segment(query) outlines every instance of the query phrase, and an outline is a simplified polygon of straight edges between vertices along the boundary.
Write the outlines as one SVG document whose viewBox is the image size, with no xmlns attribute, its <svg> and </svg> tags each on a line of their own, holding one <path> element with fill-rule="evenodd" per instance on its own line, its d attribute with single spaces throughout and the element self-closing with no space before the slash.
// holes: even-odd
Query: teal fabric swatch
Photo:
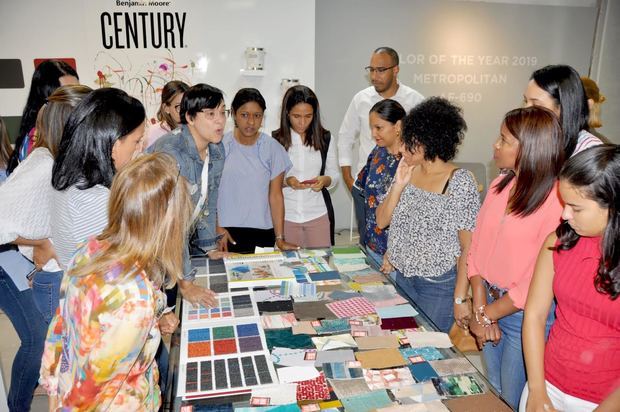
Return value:
<svg viewBox="0 0 620 412">
<path fill-rule="evenodd" d="M 291 328 L 286 329 L 279 329 L 265 330 L 267 345 L 270 350 L 274 347 L 279 347 L 295 349 L 315 348 L 309 335 L 303 334 L 294 335 Z"/>
<path fill-rule="evenodd" d="M 345 412 L 370 412 L 378 408 L 390 406 L 392 402 L 389 397 L 386 390 L 384 389 L 354 396 L 352 397 L 347 397 L 340 399 L 345 409 Z"/>
<path fill-rule="evenodd" d="M 408 358 L 414 356 L 422 356 L 426 361 L 430 361 L 444 359 L 444 357 L 438 349 L 434 347 L 424 347 L 420 348 L 403 348 L 399 349 L 403 357 L 409 362 Z"/>
</svg>

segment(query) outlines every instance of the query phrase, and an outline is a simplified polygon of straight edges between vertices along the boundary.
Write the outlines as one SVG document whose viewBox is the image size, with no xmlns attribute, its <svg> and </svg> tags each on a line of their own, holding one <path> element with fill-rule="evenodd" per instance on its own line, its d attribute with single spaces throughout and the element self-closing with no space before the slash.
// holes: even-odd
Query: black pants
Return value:
<svg viewBox="0 0 620 412">
<path fill-rule="evenodd" d="M 274 247 L 275 243 L 275 233 L 273 228 L 269 229 L 263 229 L 239 227 L 226 227 L 230 235 L 237 244 L 228 243 L 228 251 L 238 253 L 254 253 L 255 248 L 256 246 L 263 247 Z"/>
</svg>

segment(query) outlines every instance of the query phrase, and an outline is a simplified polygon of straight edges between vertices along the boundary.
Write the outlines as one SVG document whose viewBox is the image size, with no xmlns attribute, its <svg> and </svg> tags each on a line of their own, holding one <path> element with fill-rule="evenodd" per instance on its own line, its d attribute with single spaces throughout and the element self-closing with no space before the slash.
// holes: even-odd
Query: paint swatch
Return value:
<svg viewBox="0 0 620 412">
<path fill-rule="evenodd" d="M 258 316 L 258 310 L 253 300 L 251 293 L 245 292 L 246 293 L 228 294 L 220 294 L 216 296 L 216 305 L 210 307 L 206 307 L 199 304 L 192 304 L 184 300 L 183 313 L 183 322 L 190 322 L 208 320 L 212 320 Z"/>
<path fill-rule="evenodd" d="M 187 336 L 187 357 L 191 358 L 253 352 L 263 350 L 264 346 L 260 334 L 258 325 L 255 323 L 246 323 L 248 324 L 228 325 L 190 329 Z"/>
<path fill-rule="evenodd" d="M 186 366 L 185 391 L 188 394 L 194 393 L 215 392 L 238 390 L 247 387 L 262 385 L 268 385 L 274 383 L 273 367 L 269 365 L 264 354 L 236 357 L 230 357 L 223 359 L 210 359 L 197 362 L 188 362 Z"/>
</svg>

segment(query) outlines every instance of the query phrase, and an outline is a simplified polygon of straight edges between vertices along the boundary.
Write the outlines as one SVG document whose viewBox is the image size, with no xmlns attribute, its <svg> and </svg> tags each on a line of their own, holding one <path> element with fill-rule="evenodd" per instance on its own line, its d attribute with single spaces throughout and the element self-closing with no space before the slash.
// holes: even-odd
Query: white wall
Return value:
<svg viewBox="0 0 620 412">
<path fill-rule="evenodd" d="M 227 103 L 231 102 L 236 91 L 242 87 L 257 87 L 267 99 L 267 107 L 265 130 L 271 132 L 279 118 L 277 111 L 281 101 L 280 82 L 282 78 L 297 78 L 310 87 L 314 87 L 314 19 L 315 6 L 313 0 L 232 0 L 222 1 L 170 0 L 168 6 L 117 6 L 117 0 L 56 0 L 50 3 L 34 0 L 2 1 L 0 7 L 3 23 L 0 27 L 0 58 L 18 58 L 22 60 L 26 89 L 4 89 L 0 98 L 0 113 L 4 116 L 19 116 L 26 100 L 35 58 L 76 57 L 78 72 L 82 83 L 94 87 L 99 86 L 97 70 L 107 74 L 113 86 L 123 88 L 142 100 L 151 115 L 160 101 L 156 89 L 172 79 L 170 58 L 177 62 L 175 77 L 192 83 L 207 82 L 225 91 Z M 105 49 L 102 43 L 100 16 L 105 12 L 186 12 L 184 45 L 170 50 L 149 48 L 131 49 Z M 240 69 L 245 67 L 244 50 L 249 46 L 265 47 L 265 77 L 248 77 L 240 75 Z M 168 65 L 167 72 L 158 68 L 163 63 Z M 151 74 L 152 89 L 146 80 Z M 150 0 L 138 0 L 146 4 Z M 120 35 L 124 42 L 125 32 Z"/>
</svg>

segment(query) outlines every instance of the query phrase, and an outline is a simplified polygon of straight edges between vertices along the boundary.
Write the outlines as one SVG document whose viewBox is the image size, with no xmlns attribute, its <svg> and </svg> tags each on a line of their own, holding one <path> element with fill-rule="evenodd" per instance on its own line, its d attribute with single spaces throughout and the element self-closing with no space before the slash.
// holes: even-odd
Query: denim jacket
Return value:
<svg viewBox="0 0 620 412">
<path fill-rule="evenodd" d="M 190 250 L 194 253 L 203 253 L 209 250 L 215 249 L 217 240 L 216 225 L 218 189 L 224 165 L 224 148 L 221 142 L 216 144 L 209 144 L 209 166 L 207 199 L 195 224 L 195 230 L 189 241 L 189 247 L 184 250 L 184 274 L 187 279 L 193 278 L 189 257 Z M 187 125 L 180 125 L 180 127 L 163 136 L 147 149 L 149 153 L 162 152 L 172 155 L 176 160 L 180 169 L 180 174 L 188 180 L 193 204 L 197 204 L 200 198 L 201 190 L 201 174 L 204 163 L 198 152 L 193 138 Z"/>
</svg>

